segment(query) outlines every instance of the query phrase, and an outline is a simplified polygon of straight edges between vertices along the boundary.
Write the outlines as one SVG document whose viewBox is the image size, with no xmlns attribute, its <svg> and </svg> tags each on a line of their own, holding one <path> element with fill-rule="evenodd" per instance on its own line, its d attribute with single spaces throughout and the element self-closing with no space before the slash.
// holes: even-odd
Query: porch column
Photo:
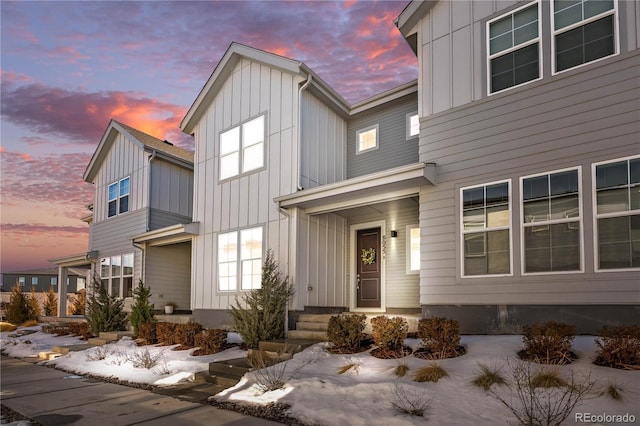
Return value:
<svg viewBox="0 0 640 426">
<path fill-rule="evenodd" d="M 67 317 L 67 287 L 68 267 L 64 266 L 59 266 L 58 269 L 58 317 Z"/>
</svg>

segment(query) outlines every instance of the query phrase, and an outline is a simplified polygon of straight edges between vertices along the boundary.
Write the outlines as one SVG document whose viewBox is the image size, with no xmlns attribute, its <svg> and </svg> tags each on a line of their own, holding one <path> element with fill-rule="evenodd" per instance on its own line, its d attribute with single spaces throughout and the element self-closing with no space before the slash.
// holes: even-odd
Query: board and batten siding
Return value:
<svg viewBox="0 0 640 426">
<path fill-rule="evenodd" d="M 150 205 L 152 209 L 185 217 L 191 218 L 193 213 L 193 171 L 165 161 L 154 159 L 151 163 L 150 176 L 151 182 Z"/>
<path fill-rule="evenodd" d="M 552 79 L 543 80 L 425 118 L 421 122 L 420 161 L 437 163 L 438 185 L 431 187 L 423 187 L 420 196 L 421 256 L 421 304 L 608 304 L 639 302 L 637 272 L 594 272 L 594 214 L 592 206 L 592 163 L 639 154 L 640 78 L 640 51 L 636 50 L 557 75 Z M 573 273 L 523 276 L 521 271 L 520 200 L 519 177 L 562 169 L 571 167 L 581 167 L 582 234 L 584 261 L 584 273 Z M 484 278 L 480 277 L 461 278 L 460 213 L 460 188 L 506 179 L 511 180 L 511 203 L 513 276 Z"/>
<path fill-rule="evenodd" d="M 304 91 L 302 95 L 301 142 L 302 146 L 301 159 L 301 186 L 306 189 L 344 180 L 346 175 L 345 151 L 347 126 L 344 119 L 308 91 Z"/>
<path fill-rule="evenodd" d="M 190 309 L 191 262 L 191 243 L 187 242 L 160 247 L 148 247 L 145 251 L 145 267 L 146 271 L 145 284 L 150 287 L 151 291 L 150 303 L 154 304 L 156 309 L 161 309 L 168 301 L 176 304 L 178 309 Z"/>
<path fill-rule="evenodd" d="M 240 292 L 219 292 L 217 281 L 217 234 L 242 229 L 263 226 L 263 254 L 268 248 L 272 248 L 283 272 L 289 270 L 287 264 L 289 244 L 288 221 L 286 216 L 280 213 L 273 198 L 294 192 L 296 184 L 297 90 L 302 78 L 256 62 L 241 59 L 195 127 L 196 151 L 194 169 L 194 222 L 200 222 L 200 234 L 195 237 L 192 246 L 192 268 L 191 309 L 228 309 Z M 255 117 L 265 113 L 266 132 L 265 147 L 265 167 L 242 176 L 219 182 L 219 136 L 221 132 Z"/>
<path fill-rule="evenodd" d="M 108 185 L 130 176 L 129 213 L 144 208 L 148 206 L 148 158 L 144 151 L 122 134 L 118 133 L 113 142 L 94 179 L 95 188 L 94 209 L 94 223 L 113 220 L 107 217 L 108 209 Z"/>
<path fill-rule="evenodd" d="M 348 289 L 345 283 L 348 265 L 347 240 L 347 222 L 345 218 L 337 214 L 332 213 L 314 216 L 306 215 L 302 210 L 296 209 L 295 215 L 297 225 L 296 234 L 297 238 L 295 252 L 296 269 L 294 279 L 296 286 L 295 302 L 291 304 L 291 308 L 300 310 L 307 306 L 338 307 L 348 307 Z"/>
<path fill-rule="evenodd" d="M 486 22 L 504 13 L 532 2 L 524 1 L 502 0 L 498 1 L 440 1 L 418 22 L 418 58 L 420 65 L 419 70 L 420 116 L 423 117 L 487 97 L 486 44 Z M 640 48 L 640 6 L 639 2 L 619 0 L 617 4 L 619 12 L 620 36 L 620 49 L 622 53 Z M 550 1 L 540 1 L 542 21 L 542 53 L 543 79 L 551 78 L 551 52 Z"/>
<path fill-rule="evenodd" d="M 417 113 L 417 93 L 412 93 L 401 98 L 357 114 L 351 117 L 347 125 L 347 145 L 346 149 L 347 167 L 347 179 L 413 163 L 418 161 L 418 137 L 407 140 L 406 136 L 407 132 L 406 115 L 412 113 Z M 358 154 L 356 152 L 356 132 L 374 125 L 378 125 L 378 148 Z"/>
</svg>

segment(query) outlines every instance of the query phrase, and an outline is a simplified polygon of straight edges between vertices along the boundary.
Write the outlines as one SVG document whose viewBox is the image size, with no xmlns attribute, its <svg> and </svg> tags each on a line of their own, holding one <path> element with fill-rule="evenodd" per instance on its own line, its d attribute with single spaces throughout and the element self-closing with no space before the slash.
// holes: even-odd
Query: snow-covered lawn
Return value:
<svg viewBox="0 0 640 426">
<path fill-rule="evenodd" d="M 449 374 L 434 384 L 413 382 L 415 371 L 431 363 L 411 355 L 399 360 L 380 360 L 366 352 L 350 355 L 336 355 L 325 351 L 326 344 L 317 344 L 294 356 L 292 360 L 271 368 L 281 371 L 285 384 L 282 389 L 263 393 L 259 385 L 260 378 L 256 372 L 249 373 L 235 386 L 215 396 L 218 401 L 242 402 L 264 404 L 276 402 L 290 404 L 290 415 L 305 423 L 329 425 L 401 425 L 424 424 L 425 418 L 398 414 L 392 407 L 398 395 L 419 400 L 431 400 L 425 416 L 429 423 L 439 425 L 493 425 L 515 423 L 515 418 L 501 402 L 470 383 L 479 369 L 478 364 L 502 367 L 502 373 L 509 379 L 508 360 L 516 357 L 516 352 L 522 348 L 522 338 L 518 335 L 501 336 L 462 336 L 462 343 L 467 347 L 467 354 L 457 358 L 437 361 Z M 116 378 L 120 380 L 162 386 L 189 379 L 197 371 L 207 370 L 209 362 L 247 356 L 245 352 L 235 347 L 210 356 L 191 356 L 192 350 L 176 351 L 171 347 L 147 346 L 138 347 L 131 339 L 123 338 L 120 342 L 93 349 L 72 353 L 46 363 L 73 373 Z M 565 379 L 573 375 L 578 383 L 588 376 L 597 382 L 596 390 L 575 409 L 564 424 L 623 424 L 615 416 L 627 415 L 640 423 L 640 371 L 625 371 L 592 365 L 596 350 L 593 336 L 576 336 L 572 350 L 580 357 L 572 365 L 556 367 Z M 55 345 L 66 345 L 82 342 L 72 337 L 57 337 L 38 332 L 23 337 L 9 338 L 13 331 L 0 334 L 3 351 L 9 356 L 24 357 L 32 356 Z M 621 389 L 623 401 L 616 401 L 608 396 L 598 394 L 611 384 Z M 149 369 L 133 367 L 132 360 L 158 359 L 157 365 Z M 409 369 L 405 377 L 398 378 L 393 371 L 400 364 L 405 364 Z M 507 386 L 493 388 L 508 401 L 512 393 Z M 419 340 L 409 339 L 405 342 L 414 349 L 419 347 Z M 338 370 L 349 365 L 353 366 L 341 375 Z M 231 338 L 237 341 L 239 336 L 230 332 Z"/>
</svg>

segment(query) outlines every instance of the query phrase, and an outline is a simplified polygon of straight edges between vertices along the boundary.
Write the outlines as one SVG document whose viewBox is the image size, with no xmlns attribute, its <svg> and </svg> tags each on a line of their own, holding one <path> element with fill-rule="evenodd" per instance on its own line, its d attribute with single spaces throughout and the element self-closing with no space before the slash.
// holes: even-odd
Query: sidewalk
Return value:
<svg viewBox="0 0 640 426">
<path fill-rule="evenodd" d="M 273 422 L 210 406 L 182 400 L 140 389 L 98 381 L 38 365 L 28 361 L 0 356 L 0 400 L 1 404 L 45 426 L 55 426 L 71 424 L 96 426 L 106 424 L 111 426 L 130 425 L 229 425 L 246 426 L 279 425 Z"/>
</svg>

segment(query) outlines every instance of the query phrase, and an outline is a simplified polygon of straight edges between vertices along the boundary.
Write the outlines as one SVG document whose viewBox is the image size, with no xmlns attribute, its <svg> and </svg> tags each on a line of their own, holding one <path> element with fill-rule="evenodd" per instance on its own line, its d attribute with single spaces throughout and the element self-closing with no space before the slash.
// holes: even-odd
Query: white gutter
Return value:
<svg viewBox="0 0 640 426">
<path fill-rule="evenodd" d="M 147 232 L 150 231 L 151 205 L 150 204 L 151 199 L 152 171 L 152 167 L 151 162 L 155 159 L 156 155 L 156 150 L 153 150 L 151 156 L 149 156 L 148 165 L 149 169 L 148 171 L 147 202 L 147 211 L 146 226 L 145 228 Z"/>
<path fill-rule="evenodd" d="M 311 83 L 313 78 L 311 73 L 309 73 L 306 82 L 299 88 L 298 95 L 298 125 L 297 134 L 298 150 L 297 173 L 297 190 L 300 191 L 304 189 L 302 186 L 301 166 L 302 158 L 302 140 L 301 142 L 302 134 L 302 93 Z"/>
</svg>

